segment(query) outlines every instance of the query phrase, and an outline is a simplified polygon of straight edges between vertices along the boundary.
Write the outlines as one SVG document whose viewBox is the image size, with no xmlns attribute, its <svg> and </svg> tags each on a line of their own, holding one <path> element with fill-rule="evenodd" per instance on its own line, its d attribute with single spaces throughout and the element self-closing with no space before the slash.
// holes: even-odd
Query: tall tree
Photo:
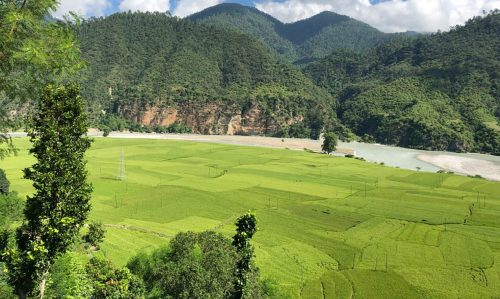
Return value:
<svg viewBox="0 0 500 299">
<path fill-rule="evenodd" d="M 90 207 L 89 201 L 93 187 L 87 182 L 86 162 L 84 156 L 92 141 L 85 136 L 87 129 L 86 115 L 83 108 L 83 101 L 79 94 L 79 87 L 72 85 L 58 87 L 49 84 L 44 90 L 35 115 L 28 126 L 27 131 L 33 146 L 30 153 L 38 160 L 33 166 L 24 170 L 25 178 L 32 180 L 36 191 L 34 195 L 27 198 L 25 212 L 25 221 L 17 230 L 15 238 L 8 247 L 4 248 L 2 258 L 8 269 L 8 281 L 21 299 L 38 292 L 39 298 L 43 298 L 46 280 L 51 266 L 58 257 L 65 252 L 78 234 L 87 217 Z"/>
<path fill-rule="evenodd" d="M 233 244 L 236 248 L 238 253 L 240 254 L 240 258 L 237 264 L 236 275 L 235 298 L 250 298 L 250 293 L 251 291 L 250 286 L 251 274 L 256 269 L 253 262 L 254 252 L 253 246 L 250 243 L 250 241 L 257 230 L 257 220 L 255 214 L 251 212 L 248 212 L 237 219 L 236 224 L 236 230 L 237 232 L 233 238 Z"/>
<path fill-rule="evenodd" d="M 15 101 L 32 100 L 38 98 L 41 88 L 48 83 L 59 81 L 73 74 L 84 66 L 80 56 L 80 52 L 74 32 L 74 26 L 78 24 L 78 19 L 74 15 L 71 21 L 48 21 L 49 13 L 56 9 L 59 1 L 55 0 L 0 0 L 0 98 L 5 97 Z M 14 148 L 10 139 L 5 133 L 9 127 L 8 119 L 2 105 L 0 108 L 0 159 L 14 152 Z"/>
</svg>

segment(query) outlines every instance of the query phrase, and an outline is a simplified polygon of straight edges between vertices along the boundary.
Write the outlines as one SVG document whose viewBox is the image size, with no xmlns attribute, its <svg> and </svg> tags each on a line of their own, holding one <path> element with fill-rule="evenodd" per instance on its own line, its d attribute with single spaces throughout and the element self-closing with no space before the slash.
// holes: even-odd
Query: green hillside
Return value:
<svg viewBox="0 0 500 299">
<path fill-rule="evenodd" d="M 331 96 L 296 69 L 279 61 L 261 42 L 244 34 L 207 25 L 198 24 L 158 13 L 122 13 L 103 18 L 91 19 L 83 24 L 79 30 L 79 36 L 83 58 L 88 62 L 89 67 L 83 78 L 83 92 L 93 111 L 98 115 L 103 109 L 116 114 L 123 114 L 123 110 L 132 109 L 139 113 L 149 105 L 161 108 L 182 106 L 188 103 L 214 103 L 219 106 L 237 106 L 240 112 L 258 102 L 267 119 L 273 120 L 279 117 L 284 119 L 305 118 L 305 126 L 312 127 L 314 119 L 307 116 L 312 107 L 320 106 L 331 122 L 335 119 L 335 102 Z M 275 132 L 287 129 L 279 127 Z"/>
<path fill-rule="evenodd" d="M 98 255 L 104 255 L 122 267 L 138 252 L 149 251 L 164 245 L 178 232 L 212 230 L 228 236 L 234 235 L 234 219 L 251 208 L 259 218 L 259 230 L 252 242 L 256 248 L 256 261 L 261 270 L 261 276 L 277 282 L 285 298 L 494 298 L 500 294 L 500 199 L 500 183 L 448 174 L 437 174 L 397 169 L 351 159 L 289 150 L 202 143 L 159 140 L 127 140 L 98 138 L 88 153 L 90 180 L 94 186 L 91 219 L 104 222 L 107 230 L 105 240 Z M 21 153 L 2 162 L 12 183 L 10 188 L 25 196 L 33 191 L 29 181 L 22 179 L 22 168 L 31 164 L 34 158 L 27 156 L 28 139 L 15 139 Z M 126 166 L 126 181 L 116 180 L 122 150 Z M 87 260 L 88 254 L 77 245 L 76 250 Z"/>
<path fill-rule="evenodd" d="M 279 21 L 271 16 L 264 13 L 252 7 L 248 7 L 232 3 L 224 3 L 206 9 L 190 16 L 187 19 L 200 23 L 210 24 L 219 27 L 236 30 L 245 33 L 249 34 L 261 40 L 267 45 L 276 53 L 287 61 L 294 61 L 300 58 L 293 42 L 286 37 L 280 34 L 283 24 Z"/>
<path fill-rule="evenodd" d="M 381 32 L 366 24 L 348 17 L 331 12 L 324 12 L 310 18 L 293 23 L 286 24 L 254 8 L 244 6 L 237 4 L 220 4 L 188 17 L 188 19 L 201 23 L 206 23 L 237 30 L 251 35 L 263 41 L 281 57 L 290 62 L 301 63 L 327 56 L 333 49 L 349 49 L 359 51 L 374 47 L 391 36 Z"/>
<path fill-rule="evenodd" d="M 498 11 L 487 16 L 474 18 L 464 26 L 458 26 L 450 31 L 417 38 L 395 39 L 363 54 L 346 51 L 336 51 L 323 60 L 309 66 L 304 70 L 317 84 L 326 88 L 340 100 L 339 118 L 358 135 L 368 141 L 372 140 L 383 143 L 425 149 L 460 151 L 476 151 L 500 154 L 500 137 L 494 126 L 500 117 L 500 15 Z"/>
</svg>

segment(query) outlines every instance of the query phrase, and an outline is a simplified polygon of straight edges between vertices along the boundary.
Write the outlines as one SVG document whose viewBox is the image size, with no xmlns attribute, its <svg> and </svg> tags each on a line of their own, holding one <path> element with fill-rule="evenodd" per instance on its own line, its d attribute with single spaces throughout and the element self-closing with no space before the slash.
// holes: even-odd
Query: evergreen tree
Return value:
<svg viewBox="0 0 500 299">
<path fill-rule="evenodd" d="M 252 272 L 258 271 L 257 270 L 253 262 L 254 252 L 253 246 L 249 243 L 253 236 L 257 231 L 257 220 L 255 214 L 251 212 L 249 212 L 238 218 L 235 224 L 237 233 L 233 238 L 233 246 L 235 246 L 240 256 L 236 270 L 236 275 L 235 298 L 251 298 L 250 293 L 251 295 Z"/>
<path fill-rule="evenodd" d="M 84 156 L 91 143 L 90 139 L 85 137 L 87 130 L 87 121 L 78 87 L 74 85 L 58 87 L 49 84 L 44 90 L 35 115 L 28 125 L 27 131 L 33 146 L 30 152 L 37 160 L 33 166 L 24 170 L 25 178 L 32 180 L 36 193 L 26 199 L 25 221 L 17 230 L 14 241 L 3 250 L 2 259 L 8 270 L 8 281 L 20 298 L 37 295 L 43 299 L 46 281 L 51 267 L 55 260 L 69 248 L 84 222 L 90 209 L 89 201 L 93 187 L 87 182 L 86 162 Z"/>
</svg>

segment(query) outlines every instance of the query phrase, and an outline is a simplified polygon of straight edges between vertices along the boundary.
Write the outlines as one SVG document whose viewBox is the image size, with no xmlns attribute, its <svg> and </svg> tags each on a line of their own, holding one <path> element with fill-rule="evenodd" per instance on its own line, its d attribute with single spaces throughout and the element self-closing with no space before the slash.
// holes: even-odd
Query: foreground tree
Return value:
<svg viewBox="0 0 500 299">
<path fill-rule="evenodd" d="M 48 279 L 46 296 L 47 298 L 66 299 L 73 298 L 77 299 L 84 298 L 90 298 L 93 293 L 93 284 L 87 274 L 85 266 L 77 254 L 72 252 L 69 252 L 57 259 L 52 268 Z"/>
<path fill-rule="evenodd" d="M 33 181 L 35 194 L 27 198 L 25 210 L 25 222 L 17 229 L 15 237 L 3 251 L 2 260 L 8 269 L 8 281 L 20 298 L 35 295 L 43 299 L 46 281 L 51 267 L 55 260 L 69 248 L 84 222 L 90 209 L 89 201 L 93 187 L 87 182 L 86 162 L 84 156 L 92 141 L 85 136 L 87 129 L 87 121 L 78 87 L 74 85 L 59 87 L 50 85 L 44 89 L 35 115 L 28 126 L 27 131 L 33 146 L 30 152 L 38 161 L 33 166 L 24 170 L 25 178 Z"/>
<path fill-rule="evenodd" d="M 331 132 L 329 132 L 324 134 L 324 140 L 322 146 L 322 151 L 325 153 L 330 154 L 336 150 L 337 143 L 338 141 L 338 137 L 335 133 Z"/>
<path fill-rule="evenodd" d="M 204 232 L 200 233 L 187 232 L 177 234 L 171 241 L 169 247 L 164 247 L 157 250 L 150 255 L 146 254 L 139 254 L 130 261 L 128 265 L 132 272 L 143 279 L 146 287 L 148 298 L 175 298 L 179 299 L 202 298 L 232 298 L 234 289 L 234 273 L 238 259 L 238 255 L 230 240 L 215 232 Z"/>
<path fill-rule="evenodd" d="M 0 104 L 3 97 L 16 101 L 34 100 L 39 97 L 42 87 L 51 82 L 58 82 L 78 72 L 85 65 L 80 57 L 80 52 L 75 34 L 74 26 L 78 23 L 78 18 L 72 15 L 72 20 L 52 22 L 47 21 L 47 15 L 56 9 L 59 1 L 55 0 L 0 0 Z M 0 159 L 15 152 L 15 148 L 6 133 L 10 125 L 4 106 L 0 105 Z"/>
<path fill-rule="evenodd" d="M 139 299 L 144 298 L 144 286 L 141 280 L 131 273 L 128 268 L 116 269 L 110 261 L 100 258 L 93 257 L 89 262 L 86 267 L 87 276 L 93 288 L 91 296 L 84 298 L 97 299 Z M 161 298 L 168 298 L 166 297 L 158 297 Z"/>
<path fill-rule="evenodd" d="M 233 238 L 233 244 L 240 256 L 237 264 L 236 273 L 235 298 L 254 298 L 251 291 L 256 289 L 253 285 L 258 282 L 258 270 L 254 264 L 253 259 L 254 255 L 254 251 L 253 247 L 250 243 L 250 241 L 257 230 L 257 220 L 255 214 L 251 212 L 249 212 L 238 218 L 236 222 L 236 234 Z"/>
</svg>

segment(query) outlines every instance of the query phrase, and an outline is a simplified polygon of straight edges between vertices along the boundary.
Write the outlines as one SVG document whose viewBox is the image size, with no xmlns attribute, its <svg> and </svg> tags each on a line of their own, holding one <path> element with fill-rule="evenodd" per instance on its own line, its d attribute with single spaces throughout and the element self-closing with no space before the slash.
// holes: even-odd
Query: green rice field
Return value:
<svg viewBox="0 0 500 299">
<path fill-rule="evenodd" d="M 263 278 L 272 278 L 291 298 L 500 298 L 500 183 L 454 175 L 410 171 L 387 167 L 358 160 L 290 150 L 163 140 L 113 139 L 97 138 L 88 154 L 90 178 L 94 186 L 92 219 L 102 221 L 108 228 L 101 252 L 118 265 L 124 266 L 130 257 L 142 250 L 150 250 L 167 243 L 172 236 L 181 231 L 216 230 L 230 237 L 234 234 L 234 220 L 249 209 L 255 211 L 259 220 L 259 230 L 253 241 L 256 251 L 256 260 Z M 20 155 L 0 161 L 0 167 L 5 169 L 12 184 L 11 189 L 24 196 L 33 191 L 29 181 L 23 180 L 21 170 L 35 161 L 27 155 L 28 139 L 15 139 Z M 125 158 L 126 180 L 117 180 L 122 150 Z"/>
</svg>

